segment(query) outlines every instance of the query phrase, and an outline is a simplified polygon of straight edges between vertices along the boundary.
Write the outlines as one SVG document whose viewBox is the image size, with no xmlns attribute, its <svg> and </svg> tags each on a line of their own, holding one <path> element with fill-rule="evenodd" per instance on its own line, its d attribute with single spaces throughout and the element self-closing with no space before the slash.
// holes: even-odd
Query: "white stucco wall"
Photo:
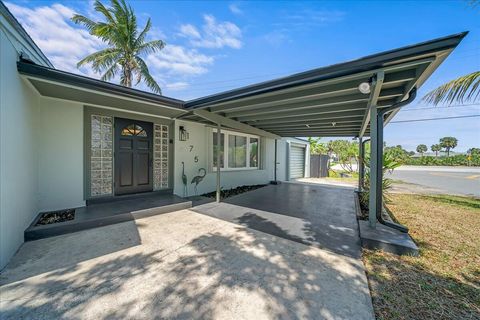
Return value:
<svg viewBox="0 0 480 320">
<path fill-rule="evenodd" d="M 38 182 L 39 198 L 39 211 L 49 211 L 84 206 L 84 192 L 83 153 L 84 149 L 83 144 L 84 137 L 83 122 L 83 105 L 72 102 L 42 97 L 39 100 L 39 121 L 38 148 L 39 178 Z"/>
<path fill-rule="evenodd" d="M 174 150 L 174 192 L 176 195 L 183 196 L 182 170 L 182 160 L 185 165 L 185 171 L 188 181 L 188 195 L 194 195 L 194 185 L 190 183 L 194 176 L 198 175 L 198 168 L 205 168 L 208 174 L 198 186 L 198 194 L 215 191 L 216 187 L 216 173 L 211 171 L 209 163 L 211 146 L 209 144 L 212 138 L 210 135 L 211 129 L 205 125 L 186 121 L 175 121 L 175 132 L 178 133 L 179 127 L 183 125 L 189 133 L 189 137 L 188 141 L 179 141 L 178 134 L 176 134 Z M 262 169 L 254 170 L 222 171 L 221 176 L 221 188 L 228 189 L 243 185 L 267 184 L 273 177 L 273 154 L 274 142 L 270 139 L 262 139 L 265 144 L 261 149 L 266 149 L 263 155 L 264 159 L 260 161 L 264 164 Z M 196 155 L 199 161 L 197 163 L 193 162 Z M 190 151 L 191 145 L 194 148 Z"/>
<path fill-rule="evenodd" d="M 15 41 L 9 34 L 9 39 L 3 29 L 0 32 L 0 268 L 1 270 L 23 242 L 23 232 L 29 225 L 37 213 L 37 199 L 38 171 L 36 133 L 38 122 L 38 94 L 21 79 L 16 69 L 17 53 L 19 49 L 14 47 Z"/>
</svg>

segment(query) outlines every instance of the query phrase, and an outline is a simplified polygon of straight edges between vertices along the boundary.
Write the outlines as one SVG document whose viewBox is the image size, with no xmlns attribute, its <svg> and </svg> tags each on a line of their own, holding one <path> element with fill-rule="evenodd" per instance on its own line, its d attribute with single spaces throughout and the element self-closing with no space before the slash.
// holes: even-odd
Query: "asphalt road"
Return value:
<svg viewBox="0 0 480 320">
<path fill-rule="evenodd" d="M 480 167 L 441 167 L 419 166 L 403 166 L 394 170 L 393 174 L 387 174 L 387 177 L 397 180 L 399 180 L 437 190 L 443 193 L 466 195 L 480 197 Z"/>
</svg>

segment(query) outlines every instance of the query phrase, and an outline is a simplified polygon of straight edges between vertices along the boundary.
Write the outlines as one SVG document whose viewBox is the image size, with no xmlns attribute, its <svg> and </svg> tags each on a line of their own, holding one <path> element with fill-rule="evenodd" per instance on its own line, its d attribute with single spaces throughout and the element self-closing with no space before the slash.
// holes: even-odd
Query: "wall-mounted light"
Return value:
<svg viewBox="0 0 480 320">
<path fill-rule="evenodd" d="M 189 138 L 189 133 L 187 132 L 185 127 L 183 126 L 179 126 L 179 140 L 182 141 L 187 141 Z"/>
<path fill-rule="evenodd" d="M 371 90 L 370 87 L 371 89 L 370 83 L 368 82 L 363 82 L 361 83 L 360 83 L 358 87 L 359 91 L 363 94 L 369 94 Z"/>
</svg>

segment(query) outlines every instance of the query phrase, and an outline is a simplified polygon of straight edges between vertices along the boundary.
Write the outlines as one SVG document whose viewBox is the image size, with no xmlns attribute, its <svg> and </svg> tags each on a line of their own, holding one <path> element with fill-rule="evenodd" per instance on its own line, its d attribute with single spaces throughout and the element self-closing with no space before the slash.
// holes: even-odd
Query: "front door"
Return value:
<svg viewBox="0 0 480 320">
<path fill-rule="evenodd" d="M 152 123 L 120 118 L 115 118 L 115 180 L 115 195 L 152 191 L 153 187 L 152 170 L 153 131 L 153 125 Z"/>
</svg>

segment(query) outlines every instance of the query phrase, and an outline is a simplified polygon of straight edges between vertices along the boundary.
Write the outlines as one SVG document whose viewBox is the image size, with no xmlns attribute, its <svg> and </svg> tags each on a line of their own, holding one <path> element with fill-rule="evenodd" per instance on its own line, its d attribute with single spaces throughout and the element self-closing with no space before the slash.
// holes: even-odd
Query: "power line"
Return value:
<svg viewBox="0 0 480 320">
<path fill-rule="evenodd" d="M 416 119 L 406 120 L 402 120 L 392 121 L 389 123 L 398 123 L 415 122 L 424 121 L 443 120 L 450 119 L 467 118 L 480 117 L 480 114 L 476 115 L 457 116 L 448 117 L 434 118 Z"/>
<path fill-rule="evenodd" d="M 472 103 L 470 104 L 463 104 L 444 106 L 425 107 L 416 108 L 404 109 L 401 110 L 404 111 L 414 111 L 420 110 L 439 109 L 445 109 L 452 108 L 467 107 L 475 106 L 480 107 L 480 103 Z"/>
</svg>

